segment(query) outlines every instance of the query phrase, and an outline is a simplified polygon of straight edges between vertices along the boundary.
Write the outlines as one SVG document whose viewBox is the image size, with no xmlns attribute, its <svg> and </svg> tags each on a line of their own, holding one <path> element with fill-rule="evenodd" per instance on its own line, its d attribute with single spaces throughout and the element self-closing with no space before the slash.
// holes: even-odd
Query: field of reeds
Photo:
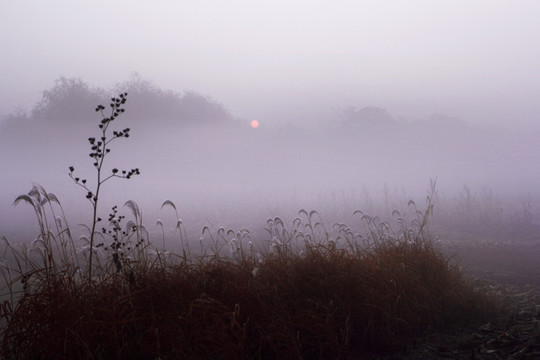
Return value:
<svg viewBox="0 0 540 360">
<path fill-rule="evenodd" d="M 202 227 L 199 240 L 189 237 L 179 216 L 174 235 L 164 231 L 164 225 L 160 220 L 161 236 L 149 235 L 137 203 L 128 200 L 122 208 L 113 207 L 106 218 L 98 207 L 100 187 L 113 178 L 127 179 L 139 173 L 139 169 L 125 170 L 113 169 L 111 174 L 102 173 L 102 165 L 110 150 L 110 141 L 129 136 L 129 129 L 107 133 L 108 127 L 121 112 L 125 97 L 113 98 L 111 115 L 100 122 L 101 137 L 89 139 L 97 178 L 93 188 L 86 179 L 78 178 L 72 165 L 69 174 L 92 206 L 93 216 L 84 236 L 75 239 L 59 199 L 39 185 L 14 200 L 16 204 L 25 204 L 34 210 L 40 233 L 32 243 L 14 244 L 2 236 L 2 262 L 0 266 L 4 284 L 0 316 L 2 326 L 0 356 L 5 359 L 355 359 L 375 353 L 386 354 L 405 349 L 419 338 L 435 331 L 484 320 L 498 311 L 497 304 L 480 289 L 475 288 L 452 259 L 438 251 L 428 225 L 433 214 L 435 187 L 433 183 L 424 205 L 409 201 L 405 208 L 386 214 L 392 222 L 358 211 L 351 214 L 353 224 L 335 222 L 328 225 L 317 211 L 300 210 L 293 219 L 272 218 L 267 220 L 262 233 L 252 234 L 249 230 Z M 169 252 L 165 246 L 173 235 L 177 240 L 177 250 Z M 176 212 L 175 202 L 167 200 L 161 206 Z"/>
<path fill-rule="evenodd" d="M 19 200 L 33 206 L 42 232 L 34 244 L 14 247 L 5 239 L 3 272 L 7 286 L 2 307 L 3 326 L 1 354 L 3 358 L 39 358 L 198 359 L 202 358 L 245 359 L 291 358 L 306 359 L 344 359 L 372 352 L 386 353 L 406 348 L 416 338 L 435 330 L 484 319 L 496 310 L 490 299 L 468 282 L 458 267 L 434 248 L 428 226 L 432 205 L 429 198 L 425 210 L 418 210 L 414 203 L 409 204 L 411 217 L 394 211 L 395 223 L 389 224 L 360 212 L 354 214 L 358 220 L 356 229 L 340 223 L 325 225 L 318 212 L 301 210 L 289 226 L 279 217 L 267 220 L 265 239 L 254 239 L 247 230 L 218 229 L 214 234 L 205 226 L 198 241 L 188 241 L 179 221 L 176 234 L 182 250 L 178 253 L 167 252 L 158 242 L 151 245 L 136 203 L 127 202 L 128 219 L 112 211 L 108 226 L 102 230 L 94 247 L 93 273 L 89 279 L 89 247 L 81 246 L 73 239 L 58 198 L 37 186 Z M 174 209 L 174 202 L 163 203 Z"/>
</svg>

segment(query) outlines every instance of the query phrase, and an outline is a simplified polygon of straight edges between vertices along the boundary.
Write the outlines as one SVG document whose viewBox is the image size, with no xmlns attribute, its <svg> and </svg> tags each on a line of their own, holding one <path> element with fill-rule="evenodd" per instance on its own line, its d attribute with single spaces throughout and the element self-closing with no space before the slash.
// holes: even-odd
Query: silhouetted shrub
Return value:
<svg viewBox="0 0 540 360">
<path fill-rule="evenodd" d="M 89 115 L 90 111 L 80 111 L 84 109 L 89 110 L 94 108 L 96 103 L 100 102 L 102 98 L 107 97 L 107 93 L 103 90 L 98 88 L 92 88 L 86 83 L 79 78 L 67 78 L 63 76 L 56 80 L 53 87 L 43 92 L 41 101 L 33 108 L 31 116 L 33 121 L 41 121 L 49 123 L 69 123 L 82 122 L 91 118 Z"/>
<path fill-rule="evenodd" d="M 127 91 L 130 95 L 130 110 L 132 114 L 132 118 L 138 126 L 155 128 L 156 125 L 193 125 L 216 124 L 231 120 L 231 117 L 225 108 L 210 98 L 193 91 L 188 91 L 183 94 L 168 90 L 162 90 L 149 81 L 144 79 L 139 74 L 133 74 L 129 80 L 120 83 L 115 86 L 118 91 Z"/>
<path fill-rule="evenodd" d="M 68 78 L 63 76 L 56 80 L 53 87 L 42 92 L 42 98 L 34 107 L 29 115 L 23 112 L 7 115 L 0 124 L 0 133 L 7 137 L 39 127 L 36 132 L 51 135 L 58 134 L 56 125 L 69 126 L 64 128 L 64 134 L 71 129 L 93 123 L 93 118 L 89 115 L 91 111 L 80 111 L 93 109 L 103 98 L 110 97 L 112 93 L 128 92 L 131 98 L 130 115 L 133 124 L 144 130 L 157 127 L 190 125 L 191 126 L 218 124 L 231 121 L 232 117 L 223 106 L 211 98 L 190 90 L 182 94 L 169 90 L 161 89 L 139 75 L 135 74 L 129 80 L 121 82 L 114 86 L 115 92 L 91 86 L 79 78 Z"/>
</svg>

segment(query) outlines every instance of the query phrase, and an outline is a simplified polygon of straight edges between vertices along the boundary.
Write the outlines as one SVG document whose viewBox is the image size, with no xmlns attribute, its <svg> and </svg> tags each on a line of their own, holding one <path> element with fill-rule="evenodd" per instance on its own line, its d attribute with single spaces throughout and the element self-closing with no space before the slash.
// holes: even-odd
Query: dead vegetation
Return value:
<svg viewBox="0 0 540 360">
<path fill-rule="evenodd" d="M 301 210 L 291 227 L 286 227 L 278 217 L 267 222 L 268 240 L 251 239 L 249 232 L 220 229 L 213 235 L 205 228 L 202 233 L 212 244 L 195 255 L 191 248 L 177 255 L 144 247 L 128 246 L 135 238 L 126 240 L 120 268 L 115 264 L 114 251 L 97 258 L 92 278 L 88 279 L 86 252 L 69 251 L 75 246 L 56 246 L 58 238 L 43 224 L 45 240 L 38 243 L 45 262 L 34 261 L 14 247 L 7 247 L 18 259 L 19 268 L 11 269 L 10 296 L 4 303 L 1 313 L 7 327 L 3 330 L 1 352 L 4 358 L 33 359 L 37 358 L 198 359 L 202 358 L 243 359 L 295 358 L 302 359 L 344 359 L 372 352 L 387 353 L 406 348 L 416 339 L 439 329 L 485 320 L 497 310 L 491 298 L 466 280 L 457 265 L 433 248 L 426 225 L 432 208 L 428 200 L 427 211 L 417 212 L 408 227 L 400 216 L 396 228 L 365 215 L 361 216 L 363 233 L 336 223 L 328 233 L 318 213 Z"/>
</svg>

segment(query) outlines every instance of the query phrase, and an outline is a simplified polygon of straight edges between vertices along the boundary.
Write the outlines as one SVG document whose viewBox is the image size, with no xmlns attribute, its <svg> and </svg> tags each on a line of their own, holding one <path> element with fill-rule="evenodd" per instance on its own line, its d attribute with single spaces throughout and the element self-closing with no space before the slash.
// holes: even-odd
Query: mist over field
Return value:
<svg viewBox="0 0 540 360">
<path fill-rule="evenodd" d="M 492 358 L 533 358 L 539 354 L 538 319 L 540 299 L 540 70 L 540 0 L 384 0 L 303 0 L 91 1 L 0 1 L 0 359 L 100 358 L 221 359 Z"/>
<path fill-rule="evenodd" d="M 261 122 L 257 128 L 250 127 L 250 119 L 239 119 L 217 101 L 194 92 L 178 93 L 158 88 L 150 81 L 134 75 L 130 79 L 107 90 L 94 87 L 77 78 L 59 78 L 52 87 L 43 92 L 43 99 L 26 114 L 12 114 L 4 118 L 0 128 L 2 173 L 0 232 L 11 240 L 32 241 L 38 229 L 31 206 L 22 204 L 11 206 L 16 197 L 29 191 L 33 184 L 40 184 L 59 198 L 75 232 L 84 230 L 74 224 L 91 222 L 91 203 L 85 198 L 86 192 L 68 176 L 68 166 L 75 166 L 75 175 L 96 184 L 88 137 L 100 137 L 98 126 L 102 117 L 94 108 L 99 104 L 107 106 L 115 91 L 128 91 L 126 111 L 111 123 L 111 131 L 130 128 L 130 137 L 114 140 L 103 173 L 110 174 L 113 168 L 126 169 L 139 168 L 142 174 L 129 180 L 114 178 L 104 184 L 99 207 L 101 216 L 105 217 L 114 205 L 121 205 L 128 200 L 136 201 L 143 212 L 145 224 L 151 233 L 157 233 L 156 221 L 161 218 L 170 232 L 176 224 L 175 214 L 160 207 L 166 199 L 174 202 L 192 239 L 196 241 L 203 227 L 247 228 L 254 232 L 261 232 L 268 218 L 279 216 L 292 221 L 300 209 L 317 210 L 328 223 L 349 219 L 355 209 L 381 216 L 390 216 L 393 209 L 406 210 L 408 200 L 413 199 L 422 207 L 432 180 L 436 180 L 437 199 L 436 212 L 444 206 L 457 208 L 460 201 L 476 201 L 473 213 L 480 211 L 482 206 L 492 207 L 492 221 L 530 211 L 530 223 L 537 223 L 539 157 L 535 129 L 471 125 L 457 118 L 437 113 L 424 119 L 404 119 L 394 115 L 387 109 L 373 106 L 344 108 L 328 121 L 309 125 L 293 123 L 274 125 Z"/>
<path fill-rule="evenodd" d="M 114 122 L 113 129 L 131 128 L 131 137 L 114 143 L 104 169 L 140 169 L 142 174 L 128 181 L 113 179 L 105 184 L 100 201 L 100 213 L 105 217 L 111 206 L 133 200 L 140 204 L 149 230 L 159 218 L 174 228 L 174 216 L 160 205 L 166 200 L 174 201 L 186 226 L 196 235 L 204 225 L 232 227 L 264 227 L 267 217 L 280 216 L 292 220 L 300 208 L 317 209 L 328 222 L 344 219 L 357 209 L 389 216 L 394 208 L 406 209 L 409 198 L 421 206 L 435 178 L 440 218 L 461 211 L 461 216 L 477 223 L 486 220 L 519 219 L 537 225 L 540 173 L 538 137 L 540 46 L 529 39 L 538 31 L 538 2 L 521 0 L 518 5 L 502 1 L 408 2 L 345 2 L 339 6 L 327 1 L 261 4 L 241 0 L 224 3 L 205 1 L 182 5 L 163 2 L 157 7 L 138 2 L 78 4 L 59 0 L 48 4 L 13 3 L 0 5 L 0 41 L 3 47 L 0 92 L 0 233 L 17 241 L 31 241 L 38 229 L 30 206 L 11 206 L 15 198 L 39 184 L 58 196 L 72 225 L 90 222 L 91 205 L 82 190 L 68 176 L 69 165 L 92 184 L 95 176 L 87 137 L 98 136 L 99 113 L 93 111 L 99 103 L 107 107 L 110 97 L 128 91 L 127 111 Z M 249 127 L 252 120 L 259 120 L 259 128 Z"/>
</svg>

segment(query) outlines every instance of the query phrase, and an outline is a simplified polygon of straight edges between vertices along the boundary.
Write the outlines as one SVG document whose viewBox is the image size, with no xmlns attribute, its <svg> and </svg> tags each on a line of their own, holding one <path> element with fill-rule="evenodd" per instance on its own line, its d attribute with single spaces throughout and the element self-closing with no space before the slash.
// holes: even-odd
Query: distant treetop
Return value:
<svg viewBox="0 0 540 360">
<path fill-rule="evenodd" d="M 192 91 L 181 94 L 170 90 L 162 90 L 137 74 L 133 74 L 129 80 L 116 84 L 111 91 L 91 86 L 79 78 L 68 78 L 63 76 L 56 80 L 51 88 L 43 91 L 41 100 L 34 106 L 30 114 L 12 114 L 5 117 L 5 121 L 0 126 L 6 131 L 10 131 L 20 126 L 27 127 L 29 123 L 45 125 L 50 124 L 76 124 L 87 123 L 94 120 L 92 111 L 97 103 L 102 103 L 115 94 L 127 92 L 130 96 L 130 103 L 129 116 L 132 121 L 143 126 L 147 124 L 153 126 L 160 125 L 189 125 L 216 124 L 231 120 L 231 116 L 223 106 L 210 98 Z M 8 122 L 10 130 L 7 129 Z"/>
<path fill-rule="evenodd" d="M 79 78 L 67 78 L 63 76 L 56 80 L 53 87 L 42 92 L 42 98 L 34 107 L 31 114 L 31 118 L 39 121 L 59 123 L 74 122 L 80 122 L 84 117 L 88 117 L 88 110 L 92 109 L 96 103 L 102 102 L 105 97 L 108 97 L 108 93 L 101 89 L 97 88 L 92 88 L 86 83 Z"/>
</svg>

